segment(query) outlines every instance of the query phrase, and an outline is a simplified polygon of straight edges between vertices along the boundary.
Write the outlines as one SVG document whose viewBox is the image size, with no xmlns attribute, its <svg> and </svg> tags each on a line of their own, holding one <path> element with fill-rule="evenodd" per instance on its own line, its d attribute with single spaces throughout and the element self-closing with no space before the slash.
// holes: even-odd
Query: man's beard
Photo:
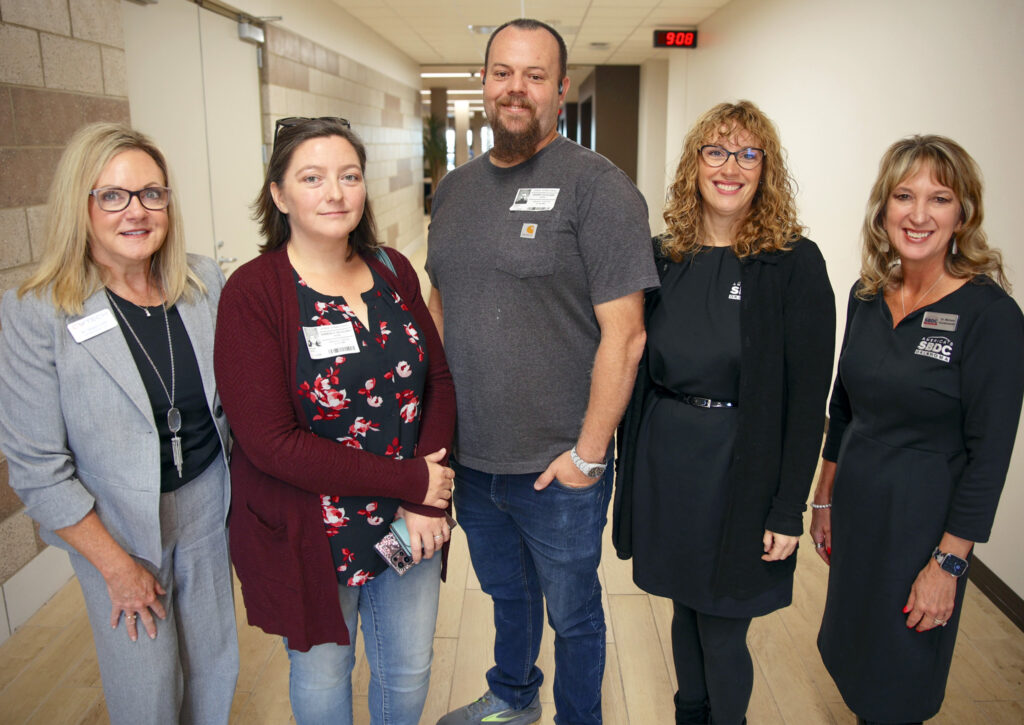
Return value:
<svg viewBox="0 0 1024 725">
<path fill-rule="evenodd" d="M 527 159 L 533 155 L 543 136 L 537 116 L 533 116 L 525 128 L 515 131 L 506 126 L 500 115 L 501 106 L 512 105 L 506 102 L 498 102 L 495 109 L 495 118 L 490 122 L 494 141 L 490 154 L 499 161 L 509 163 Z M 535 111 L 535 106 L 525 101 L 522 105 Z"/>
</svg>

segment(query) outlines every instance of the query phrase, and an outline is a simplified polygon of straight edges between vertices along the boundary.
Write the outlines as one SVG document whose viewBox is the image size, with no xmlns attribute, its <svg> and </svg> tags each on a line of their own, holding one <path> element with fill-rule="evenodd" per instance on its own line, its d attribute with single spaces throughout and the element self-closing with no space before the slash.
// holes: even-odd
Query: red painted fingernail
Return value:
<svg viewBox="0 0 1024 725">
<path fill-rule="evenodd" d="M 831 556 L 832 550 L 832 548 L 830 547 L 826 547 L 826 551 L 829 556 Z"/>
<path fill-rule="evenodd" d="M 911 608 L 909 605 L 906 605 L 902 610 L 904 614 L 909 613 L 909 612 Z"/>
</svg>

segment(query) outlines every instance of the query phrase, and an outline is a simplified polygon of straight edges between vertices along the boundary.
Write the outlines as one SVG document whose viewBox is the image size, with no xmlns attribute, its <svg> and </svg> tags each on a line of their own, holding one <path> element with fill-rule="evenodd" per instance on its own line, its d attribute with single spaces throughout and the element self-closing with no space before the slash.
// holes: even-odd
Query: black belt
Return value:
<svg viewBox="0 0 1024 725">
<path fill-rule="evenodd" d="M 664 397 L 669 397 L 697 408 L 733 408 L 738 407 L 738 403 L 734 401 L 723 401 L 715 400 L 705 397 L 677 393 L 661 386 L 655 385 L 655 392 Z"/>
</svg>

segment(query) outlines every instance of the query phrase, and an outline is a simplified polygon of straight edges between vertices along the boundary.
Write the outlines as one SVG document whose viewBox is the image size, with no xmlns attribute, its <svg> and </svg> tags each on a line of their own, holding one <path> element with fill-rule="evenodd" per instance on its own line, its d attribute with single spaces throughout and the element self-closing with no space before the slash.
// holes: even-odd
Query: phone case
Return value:
<svg viewBox="0 0 1024 725">
<path fill-rule="evenodd" d="M 378 542 L 374 546 L 378 553 L 400 577 L 405 574 L 415 563 L 410 555 L 406 553 L 395 534 L 389 532 Z"/>
</svg>

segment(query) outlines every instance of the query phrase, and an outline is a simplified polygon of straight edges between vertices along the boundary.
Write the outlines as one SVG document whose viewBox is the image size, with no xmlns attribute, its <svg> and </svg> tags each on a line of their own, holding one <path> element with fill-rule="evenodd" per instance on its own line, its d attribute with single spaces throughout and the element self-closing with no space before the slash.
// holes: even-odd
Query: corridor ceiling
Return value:
<svg viewBox="0 0 1024 725">
<path fill-rule="evenodd" d="M 340 7 L 395 45 L 423 66 L 468 64 L 476 69 L 482 64 L 489 29 L 517 16 L 530 17 L 549 23 L 562 34 L 568 46 L 570 63 L 574 65 L 638 64 L 650 58 L 688 51 L 673 49 L 653 49 L 652 38 L 654 29 L 691 29 L 730 0 L 332 0 Z M 485 27 L 485 32 L 473 32 L 468 26 Z"/>
</svg>

